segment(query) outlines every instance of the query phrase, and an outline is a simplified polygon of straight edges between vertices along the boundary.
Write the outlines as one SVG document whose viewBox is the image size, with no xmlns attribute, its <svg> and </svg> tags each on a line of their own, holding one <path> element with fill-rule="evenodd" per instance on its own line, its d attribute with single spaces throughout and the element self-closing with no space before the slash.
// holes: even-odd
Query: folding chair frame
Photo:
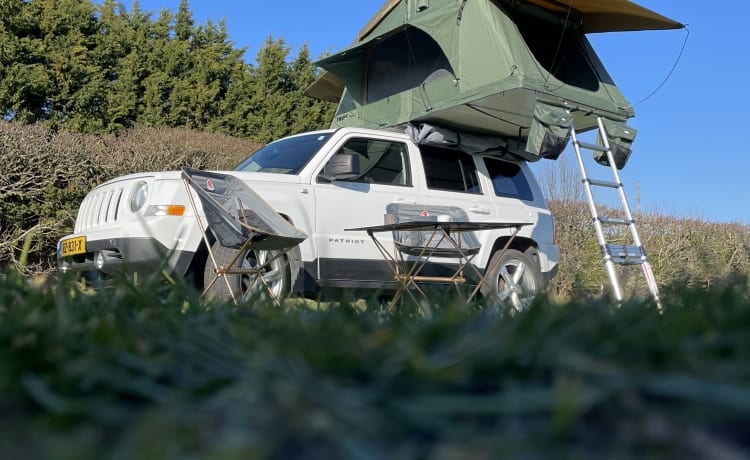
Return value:
<svg viewBox="0 0 750 460">
<path fill-rule="evenodd" d="M 202 237 L 207 249 L 209 258 L 214 268 L 214 276 L 205 287 L 201 295 L 203 298 L 219 279 L 223 279 L 235 305 L 239 304 L 242 299 L 238 299 L 226 275 L 250 275 L 250 284 L 260 281 L 276 305 L 280 305 L 281 301 L 267 281 L 262 275 L 271 264 L 286 253 L 288 249 L 276 251 L 276 254 L 261 265 L 253 268 L 245 268 L 235 266 L 239 260 L 252 245 L 252 241 L 249 237 L 237 250 L 230 263 L 225 266 L 219 266 L 213 253 L 211 242 L 206 231 L 207 226 L 203 222 L 191 190 L 197 186 L 192 179 L 183 175 L 183 180 L 191 207 L 195 217 L 198 222 Z M 258 229 L 249 224 L 238 216 L 237 222 L 244 227 L 253 231 L 258 231 Z M 204 198 L 212 200 L 213 204 L 223 209 L 222 205 L 209 196 Z M 242 209 L 242 205 L 238 198 L 238 206 Z"/>
</svg>

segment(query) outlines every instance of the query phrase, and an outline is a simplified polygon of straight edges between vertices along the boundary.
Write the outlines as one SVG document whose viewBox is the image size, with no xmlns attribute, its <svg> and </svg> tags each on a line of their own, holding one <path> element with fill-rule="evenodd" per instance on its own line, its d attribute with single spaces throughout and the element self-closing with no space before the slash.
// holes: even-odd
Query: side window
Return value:
<svg viewBox="0 0 750 460">
<path fill-rule="evenodd" d="M 505 196 L 518 198 L 524 200 L 533 200 L 531 189 L 521 168 L 518 164 L 493 158 L 485 157 L 484 161 L 493 184 L 494 191 L 497 196 Z"/>
<path fill-rule="evenodd" d="M 358 177 L 347 180 L 351 182 L 359 182 L 375 184 L 410 186 L 412 182 L 408 158 L 407 146 L 403 143 L 383 140 L 360 138 L 354 138 L 347 141 L 339 152 L 353 153 L 359 157 L 360 173 Z"/>
<path fill-rule="evenodd" d="M 479 183 L 476 167 L 472 156 L 462 151 L 437 147 L 421 146 L 420 149 L 425 171 L 427 186 L 431 189 L 481 194 L 481 189 Z"/>
</svg>

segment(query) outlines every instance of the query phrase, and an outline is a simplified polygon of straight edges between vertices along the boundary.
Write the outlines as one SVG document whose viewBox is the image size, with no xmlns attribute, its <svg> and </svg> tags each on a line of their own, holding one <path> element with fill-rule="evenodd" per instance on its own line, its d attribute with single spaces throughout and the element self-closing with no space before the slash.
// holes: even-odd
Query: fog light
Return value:
<svg viewBox="0 0 750 460">
<path fill-rule="evenodd" d="M 70 268 L 70 265 L 68 261 L 67 260 L 63 260 L 60 265 L 59 269 L 61 272 L 62 273 L 67 273 Z"/>
<path fill-rule="evenodd" d="M 94 258 L 94 262 L 97 269 L 101 270 L 104 266 L 105 261 L 105 257 L 102 252 L 96 252 Z"/>
</svg>

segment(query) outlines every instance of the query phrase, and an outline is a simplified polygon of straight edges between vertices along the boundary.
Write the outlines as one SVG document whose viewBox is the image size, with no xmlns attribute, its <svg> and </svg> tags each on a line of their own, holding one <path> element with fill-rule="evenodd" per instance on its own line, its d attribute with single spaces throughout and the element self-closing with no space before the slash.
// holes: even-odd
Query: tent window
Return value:
<svg viewBox="0 0 750 460">
<path fill-rule="evenodd" d="M 470 154 L 457 150 L 422 145 L 420 148 L 422 159 L 424 165 L 427 184 L 430 189 L 480 194 L 481 192 L 476 166 L 473 158 Z"/>
<path fill-rule="evenodd" d="M 418 86 L 436 76 L 453 76 L 454 72 L 447 58 L 438 44 L 426 33 L 414 27 L 408 27 L 398 33 L 383 40 L 373 48 L 368 58 L 367 75 L 367 102 L 371 103 Z"/>
<path fill-rule="evenodd" d="M 582 31 L 569 25 L 564 28 L 562 21 L 557 20 L 551 21 L 532 14 L 517 11 L 512 16 L 525 42 L 537 61 L 542 67 L 559 81 L 569 85 L 592 91 L 598 90 L 599 80 L 589 63 L 583 43 L 586 39 Z"/>
</svg>

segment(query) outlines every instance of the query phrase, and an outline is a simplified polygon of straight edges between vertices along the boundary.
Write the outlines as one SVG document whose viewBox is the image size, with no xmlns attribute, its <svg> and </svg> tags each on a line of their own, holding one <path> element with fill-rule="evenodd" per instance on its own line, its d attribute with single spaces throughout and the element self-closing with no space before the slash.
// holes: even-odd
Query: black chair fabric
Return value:
<svg viewBox="0 0 750 460">
<path fill-rule="evenodd" d="M 254 248 L 264 250 L 282 250 L 298 244 L 308 238 L 305 233 L 292 225 L 280 215 L 264 200 L 241 180 L 230 175 L 186 168 L 182 169 L 182 177 L 188 181 L 200 199 L 209 228 L 224 247 L 240 248 L 250 239 Z"/>
</svg>

